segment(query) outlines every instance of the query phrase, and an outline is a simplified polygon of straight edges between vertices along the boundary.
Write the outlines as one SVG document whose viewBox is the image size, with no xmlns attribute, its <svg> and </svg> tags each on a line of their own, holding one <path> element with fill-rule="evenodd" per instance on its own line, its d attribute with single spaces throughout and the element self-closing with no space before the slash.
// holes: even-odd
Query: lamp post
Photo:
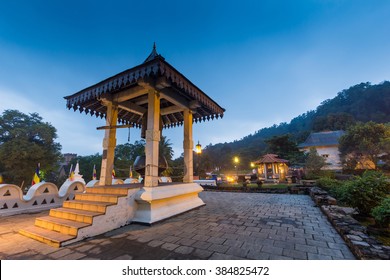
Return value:
<svg viewBox="0 0 390 280">
<path fill-rule="evenodd" d="M 236 176 L 237 181 L 238 179 L 238 173 L 237 166 L 239 162 L 239 159 L 236 155 L 233 160 L 235 165 L 234 168 L 235 166 Z"/>
<path fill-rule="evenodd" d="M 199 162 L 200 154 L 202 153 L 201 144 L 200 145 L 199 140 L 197 144 L 195 147 L 195 151 L 197 155 L 197 173 L 198 179 L 200 179 L 199 168 Z"/>
</svg>

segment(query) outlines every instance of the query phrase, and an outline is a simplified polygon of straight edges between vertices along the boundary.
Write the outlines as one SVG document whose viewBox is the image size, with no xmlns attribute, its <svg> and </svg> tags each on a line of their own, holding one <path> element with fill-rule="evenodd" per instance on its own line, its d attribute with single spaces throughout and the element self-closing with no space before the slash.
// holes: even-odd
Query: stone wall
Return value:
<svg viewBox="0 0 390 280">
<path fill-rule="evenodd" d="M 357 212 L 353 209 L 348 207 L 341 207 L 336 205 L 338 202 L 325 191 L 317 187 L 313 187 L 310 191 L 310 195 L 317 206 L 319 206 L 328 219 L 344 240 L 350 249 L 357 258 L 365 260 L 376 260 L 380 259 L 385 260 L 390 260 L 390 246 L 385 246 L 375 239 L 367 234 L 367 228 L 363 226 L 351 216 Z"/>
</svg>

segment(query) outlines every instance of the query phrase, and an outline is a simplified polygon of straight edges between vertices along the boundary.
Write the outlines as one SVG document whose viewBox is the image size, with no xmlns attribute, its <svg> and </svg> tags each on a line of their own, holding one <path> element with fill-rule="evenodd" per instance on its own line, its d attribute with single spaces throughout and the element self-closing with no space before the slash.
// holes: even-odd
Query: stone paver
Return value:
<svg viewBox="0 0 390 280">
<path fill-rule="evenodd" d="M 47 215 L 47 211 L 34 214 L 26 214 L 0 218 L 0 259 L 157 259 L 266 259 L 303 259 L 315 260 L 338 259 L 351 259 L 355 258 L 347 246 L 322 213 L 314 204 L 308 196 L 300 195 L 248 193 L 234 193 L 204 192 L 200 194 L 206 205 L 151 226 L 134 224 L 61 248 L 54 248 L 17 234 L 19 229 L 32 225 L 36 217 Z"/>
</svg>

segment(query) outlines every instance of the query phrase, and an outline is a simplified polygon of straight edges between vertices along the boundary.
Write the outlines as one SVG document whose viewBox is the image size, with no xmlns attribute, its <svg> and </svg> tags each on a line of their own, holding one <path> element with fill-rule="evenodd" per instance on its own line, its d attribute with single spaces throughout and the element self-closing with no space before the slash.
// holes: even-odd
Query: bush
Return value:
<svg viewBox="0 0 390 280">
<path fill-rule="evenodd" d="M 387 177 L 383 175 L 383 173 L 375 171 L 367 171 L 360 177 L 355 177 L 355 179 L 349 182 L 346 182 L 344 186 L 340 188 L 341 194 L 341 200 L 346 202 L 350 206 L 356 208 L 359 213 L 363 215 L 370 215 L 372 209 L 379 205 L 384 198 L 386 197 L 390 190 L 390 184 L 387 180 Z"/>
<path fill-rule="evenodd" d="M 351 196 L 349 195 L 350 189 L 349 185 L 347 182 L 340 185 L 341 186 L 336 186 L 332 187 L 329 191 L 330 195 L 334 197 L 338 202 L 341 205 L 347 206 L 351 206 L 349 198 Z"/>
<path fill-rule="evenodd" d="M 371 213 L 374 218 L 376 223 L 381 226 L 384 227 L 389 227 L 390 221 L 390 197 L 387 197 L 382 201 L 380 205 L 379 205 L 374 208 L 373 209 Z"/>
<path fill-rule="evenodd" d="M 344 181 L 344 183 L 338 180 L 327 177 L 322 177 L 316 181 L 318 186 L 325 190 L 329 192 L 330 195 L 337 199 L 337 201 L 341 204 L 346 204 L 347 202 L 347 193 L 348 189 L 345 183 Z"/>
<path fill-rule="evenodd" d="M 340 187 L 342 186 L 342 182 L 338 181 L 340 180 L 333 179 L 329 177 L 322 177 L 316 181 L 318 187 L 325 189 L 323 190 L 331 191 L 331 189 Z"/>
</svg>

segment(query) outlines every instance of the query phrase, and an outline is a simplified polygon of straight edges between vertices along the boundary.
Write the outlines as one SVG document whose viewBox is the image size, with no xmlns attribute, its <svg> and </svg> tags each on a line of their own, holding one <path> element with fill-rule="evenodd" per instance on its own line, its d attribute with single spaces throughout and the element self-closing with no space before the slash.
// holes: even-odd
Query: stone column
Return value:
<svg viewBox="0 0 390 280">
<path fill-rule="evenodd" d="M 145 168 L 145 178 L 144 187 L 153 187 L 158 186 L 158 176 L 159 150 L 160 132 L 159 128 L 160 124 L 160 97 L 157 91 L 151 89 L 148 92 L 148 110 L 147 119 L 146 140 L 145 155 L 146 153 Z"/>
<path fill-rule="evenodd" d="M 106 126 L 108 127 L 105 131 L 105 136 L 103 140 L 103 150 L 101 170 L 100 176 L 100 180 L 99 185 L 112 185 L 112 173 L 114 161 L 114 157 L 116 144 L 116 129 L 115 127 L 117 123 L 118 113 L 118 107 L 111 102 L 107 102 L 105 105 L 107 106 Z"/>
<path fill-rule="evenodd" d="M 269 179 L 268 178 L 267 175 L 268 177 L 267 170 L 267 165 L 268 164 L 264 163 L 264 172 L 265 180 Z"/>
<path fill-rule="evenodd" d="M 193 122 L 193 116 L 192 111 L 188 110 L 190 109 L 185 109 L 184 112 L 184 139 L 183 143 L 184 153 L 184 175 L 183 182 L 185 183 L 189 183 L 193 182 L 193 128 L 192 130 Z"/>
</svg>

